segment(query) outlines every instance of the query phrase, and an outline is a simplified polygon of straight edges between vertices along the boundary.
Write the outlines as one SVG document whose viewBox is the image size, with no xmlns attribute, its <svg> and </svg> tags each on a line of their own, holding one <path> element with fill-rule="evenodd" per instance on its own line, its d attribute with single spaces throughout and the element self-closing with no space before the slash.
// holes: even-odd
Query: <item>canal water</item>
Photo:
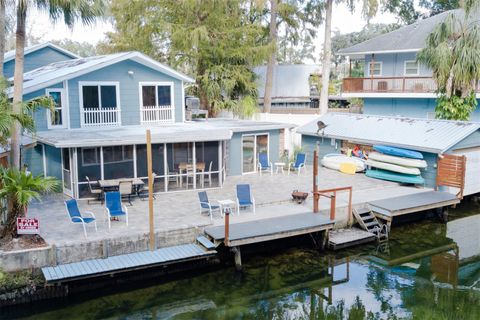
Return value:
<svg viewBox="0 0 480 320">
<path fill-rule="evenodd" d="M 139 289 L 135 289 L 93 297 L 83 297 L 57 303 L 53 302 L 37 310 L 30 310 L 27 319 L 252 319 L 476 319 L 480 319 L 480 207 L 471 202 L 450 211 L 450 222 L 444 224 L 433 219 L 425 219 L 394 227 L 388 244 L 363 246 L 335 253 L 319 252 L 308 246 L 295 247 L 280 251 L 249 255 L 244 260 L 244 272 L 240 274 L 235 272 L 233 267 L 223 267 L 206 273 L 190 274 L 174 280 L 155 284 Z"/>
</svg>

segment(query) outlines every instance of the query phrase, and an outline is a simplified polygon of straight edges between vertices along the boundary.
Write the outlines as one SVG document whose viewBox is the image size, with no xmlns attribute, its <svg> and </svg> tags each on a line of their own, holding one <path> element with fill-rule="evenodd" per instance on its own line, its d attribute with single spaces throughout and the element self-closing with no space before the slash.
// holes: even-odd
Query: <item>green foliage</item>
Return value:
<svg viewBox="0 0 480 320">
<path fill-rule="evenodd" d="M 430 17 L 449 10 L 460 8 L 459 0 L 422 0 L 418 1 L 412 0 L 386 0 L 381 11 L 391 13 L 397 16 L 400 21 L 405 24 L 409 24 L 413 23 L 419 19 Z"/>
<path fill-rule="evenodd" d="M 434 29 L 427 39 L 427 46 L 420 51 L 417 59 L 431 69 L 440 95 L 435 115 L 440 118 L 463 120 L 468 120 L 471 112 L 475 109 L 477 103 L 474 94 L 480 80 L 480 25 L 478 21 L 478 16 L 480 1 L 476 0 L 470 0 L 461 5 L 464 15 L 456 15 L 452 13 Z"/>
<path fill-rule="evenodd" d="M 26 288 L 30 288 L 35 286 L 43 284 L 44 281 L 42 276 L 35 274 L 27 270 L 12 273 L 8 273 L 4 272 L 0 268 L 0 294 L 10 292 L 14 290 Z"/>
<path fill-rule="evenodd" d="M 448 97 L 443 93 L 437 100 L 437 104 L 435 109 L 436 117 L 440 119 L 455 120 L 459 120 L 468 121 L 472 112 L 474 111 L 477 105 L 477 101 L 475 92 L 473 90 L 467 97 L 463 98 L 455 95 Z"/>
<path fill-rule="evenodd" d="M 93 45 L 87 42 L 80 42 L 69 39 L 65 39 L 61 40 L 57 40 L 51 41 L 53 43 L 80 56 L 83 57 L 87 57 L 94 56 L 98 54 L 96 46 Z"/>
</svg>

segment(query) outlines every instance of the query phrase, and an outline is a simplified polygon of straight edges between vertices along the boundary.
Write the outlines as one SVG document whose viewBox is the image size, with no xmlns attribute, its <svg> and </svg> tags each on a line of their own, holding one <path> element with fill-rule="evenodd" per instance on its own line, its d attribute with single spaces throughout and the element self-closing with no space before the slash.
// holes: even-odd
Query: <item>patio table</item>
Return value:
<svg viewBox="0 0 480 320">
<path fill-rule="evenodd" d="M 142 179 L 136 178 L 123 178 L 121 179 L 115 179 L 99 180 L 98 183 L 100 188 L 105 189 L 113 189 L 118 188 L 121 181 L 132 181 L 133 187 L 137 189 L 145 184 Z"/>
<path fill-rule="evenodd" d="M 181 162 L 178 166 L 180 177 L 180 187 L 182 187 L 183 183 L 183 176 L 181 176 L 184 170 L 186 174 L 188 170 L 189 169 L 193 169 L 193 165 L 192 163 Z M 199 171 L 203 173 L 205 170 L 205 163 L 203 162 L 197 162 L 196 165 L 196 169 L 197 173 Z M 204 182 L 204 177 L 202 173 L 201 178 L 201 182 L 203 188 Z M 188 184 L 187 185 L 187 189 L 188 188 Z M 188 176 L 186 178 L 188 179 Z M 187 181 L 187 182 L 188 183 L 188 180 Z"/>
</svg>

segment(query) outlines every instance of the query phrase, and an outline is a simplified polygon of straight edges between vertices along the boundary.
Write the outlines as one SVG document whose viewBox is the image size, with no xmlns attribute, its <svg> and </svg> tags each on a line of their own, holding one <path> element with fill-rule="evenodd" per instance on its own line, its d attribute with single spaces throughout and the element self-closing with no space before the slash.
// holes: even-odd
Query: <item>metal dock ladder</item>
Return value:
<svg viewBox="0 0 480 320">
<path fill-rule="evenodd" d="M 365 207 L 361 209 L 353 209 L 353 213 L 356 219 L 359 224 L 363 229 L 376 235 L 378 241 L 383 241 L 388 240 L 388 226 L 385 224 L 380 224 L 376 217 L 370 208 L 371 207 Z"/>
</svg>

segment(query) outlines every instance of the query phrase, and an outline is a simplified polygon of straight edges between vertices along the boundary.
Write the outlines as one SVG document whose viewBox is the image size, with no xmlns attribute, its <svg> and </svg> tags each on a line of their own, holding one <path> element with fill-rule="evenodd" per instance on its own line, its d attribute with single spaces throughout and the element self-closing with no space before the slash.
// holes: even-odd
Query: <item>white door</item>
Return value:
<svg viewBox="0 0 480 320">
<path fill-rule="evenodd" d="M 458 150 L 452 152 L 456 155 L 466 155 L 466 169 L 465 178 L 464 195 L 470 195 L 476 193 L 480 193 L 480 148 L 471 148 Z"/>
<path fill-rule="evenodd" d="M 72 169 L 73 159 L 71 150 L 68 148 L 63 148 L 62 151 L 62 172 L 63 188 L 63 192 L 67 195 L 71 197 L 73 197 L 73 180 Z"/>
</svg>

